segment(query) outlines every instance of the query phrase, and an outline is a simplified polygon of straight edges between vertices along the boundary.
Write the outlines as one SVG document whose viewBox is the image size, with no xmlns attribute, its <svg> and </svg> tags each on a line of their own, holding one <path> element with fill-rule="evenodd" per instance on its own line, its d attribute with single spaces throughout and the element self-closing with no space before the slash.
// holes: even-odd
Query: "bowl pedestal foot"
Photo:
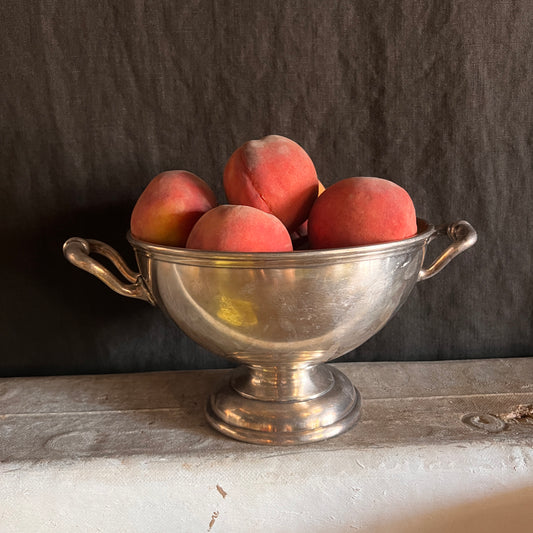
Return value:
<svg viewBox="0 0 533 533">
<path fill-rule="evenodd" d="M 230 437 L 244 442 L 268 445 L 295 445 L 327 439 L 344 432 L 353 427 L 359 418 L 361 409 L 360 395 L 347 377 L 335 368 L 324 364 L 304 365 L 249 366 L 244 365 L 234 370 L 231 379 L 209 398 L 206 408 L 206 417 L 212 427 Z"/>
</svg>

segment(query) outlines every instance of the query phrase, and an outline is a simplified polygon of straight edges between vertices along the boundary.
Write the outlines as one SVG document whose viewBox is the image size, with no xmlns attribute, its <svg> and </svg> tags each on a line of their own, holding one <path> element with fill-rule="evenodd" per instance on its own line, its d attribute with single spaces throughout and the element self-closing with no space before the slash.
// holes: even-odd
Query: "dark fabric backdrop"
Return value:
<svg viewBox="0 0 533 533">
<path fill-rule="evenodd" d="M 227 158 L 242 142 L 274 133 L 290 137 L 308 150 L 325 185 L 349 176 L 372 175 L 391 179 L 409 190 L 420 216 L 435 224 L 466 219 L 479 231 L 478 243 L 431 280 L 417 284 L 406 304 L 383 330 L 343 360 L 425 360 L 532 355 L 532 163 L 533 1 L 521 0 L 200 1 L 147 1 L 5 0 L 1 4 L 0 65 L 1 279 L 2 283 L 0 376 L 183 369 L 225 366 L 223 361 L 197 346 L 161 313 L 143 302 L 119 297 L 96 279 L 69 264 L 62 256 L 61 245 L 71 235 L 100 239 L 115 247 L 133 266 L 135 261 L 125 238 L 134 201 L 151 178 L 164 169 L 187 169 L 208 180 L 222 200 L 221 176 Z M 435 244 L 437 253 L 447 243 Z"/>
</svg>

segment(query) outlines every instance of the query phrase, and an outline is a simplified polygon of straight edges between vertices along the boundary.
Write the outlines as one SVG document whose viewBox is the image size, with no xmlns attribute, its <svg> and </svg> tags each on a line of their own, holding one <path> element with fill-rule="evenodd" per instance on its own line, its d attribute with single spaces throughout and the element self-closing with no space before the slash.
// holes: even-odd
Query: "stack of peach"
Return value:
<svg viewBox="0 0 533 533">
<path fill-rule="evenodd" d="M 157 244 L 203 250 L 241 252 L 289 252 L 300 248 L 317 249 L 340 248 L 400 240 L 413 236 L 417 230 L 415 209 L 409 194 L 398 185 L 388 180 L 372 177 L 354 177 L 343 179 L 325 189 L 319 180 L 312 160 L 301 146 L 286 137 L 271 135 L 262 139 L 247 142 L 233 153 L 226 164 L 223 177 L 224 190 L 228 203 L 219 206 L 214 193 L 206 182 L 197 176 L 185 170 L 166 171 L 153 178 L 137 201 L 131 216 L 131 233 L 137 239 Z"/>
</svg>

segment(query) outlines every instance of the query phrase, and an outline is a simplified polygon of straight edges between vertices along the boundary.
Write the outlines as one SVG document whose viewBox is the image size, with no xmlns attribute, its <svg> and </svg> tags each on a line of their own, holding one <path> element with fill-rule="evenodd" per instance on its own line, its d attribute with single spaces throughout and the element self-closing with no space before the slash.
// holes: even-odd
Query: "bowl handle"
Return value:
<svg viewBox="0 0 533 533">
<path fill-rule="evenodd" d="M 430 278 L 439 272 L 453 259 L 458 255 L 474 245 L 477 240 L 477 231 L 467 222 L 462 220 L 448 224 L 442 224 L 435 227 L 434 232 L 430 237 L 429 242 L 435 238 L 447 235 L 452 242 L 434 261 L 428 268 L 422 268 L 419 273 L 417 281 L 425 280 Z"/>
<path fill-rule="evenodd" d="M 91 239 L 83 239 L 78 237 L 74 237 L 67 240 L 63 246 L 63 254 L 68 261 L 79 268 L 88 272 L 98 278 L 116 292 L 124 296 L 141 299 L 155 305 L 154 299 L 144 283 L 141 275 L 132 271 L 127 265 L 118 252 L 108 245 L 102 242 Z M 109 259 L 126 280 L 132 283 L 127 284 L 119 280 L 107 269 L 94 259 L 90 257 L 91 253 L 99 254 Z"/>
</svg>

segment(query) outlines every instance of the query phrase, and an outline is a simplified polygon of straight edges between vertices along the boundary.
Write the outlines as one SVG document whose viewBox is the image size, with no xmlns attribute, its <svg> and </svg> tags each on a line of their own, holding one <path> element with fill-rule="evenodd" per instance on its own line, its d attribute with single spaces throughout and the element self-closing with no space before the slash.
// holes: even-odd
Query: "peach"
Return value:
<svg viewBox="0 0 533 533">
<path fill-rule="evenodd" d="M 286 228 L 278 218 L 273 215 L 249 206 L 237 205 L 220 205 L 204 214 L 193 227 L 186 244 L 187 248 L 217 251 L 246 252 L 285 252 L 293 250 L 291 238 Z"/>
<path fill-rule="evenodd" d="M 308 221 L 307 219 L 291 233 L 291 237 L 293 241 L 294 249 L 305 249 L 308 244 Z M 325 188 L 321 181 L 319 179 L 318 186 L 319 184 L 318 193 L 318 197 L 324 192 Z"/>
<path fill-rule="evenodd" d="M 310 157 L 300 145 L 288 138 L 277 135 L 270 135 L 258 140 L 248 141 L 232 153 L 224 169 L 223 184 L 227 199 L 230 204 L 251 206 L 277 216 L 291 232 L 307 219 L 309 212 L 318 192 L 318 179 L 314 165 Z"/>
<path fill-rule="evenodd" d="M 203 214 L 217 205 L 215 194 L 206 182 L 191 172 L 180 170 L 172 170 L 163 172 L 153 178 L 138 199 L 132 212 L 130 226 L 132 235 L 138 239 L 158 244 L 180 247 L 184 247 L 192 227 Z"/>
<path fill-rule="evenodd" d="M 401 240 L 413 236 L 417 231 L 416 215 L 414 205 L 408 193 L 400 186 L 386 179 L 371 177 L 354 177 L 341 180 L 327 188 L 314 204 L 309 215 L 308 228 L 309 243 L 312 249 L 338 248 Z"/>
</svg>

